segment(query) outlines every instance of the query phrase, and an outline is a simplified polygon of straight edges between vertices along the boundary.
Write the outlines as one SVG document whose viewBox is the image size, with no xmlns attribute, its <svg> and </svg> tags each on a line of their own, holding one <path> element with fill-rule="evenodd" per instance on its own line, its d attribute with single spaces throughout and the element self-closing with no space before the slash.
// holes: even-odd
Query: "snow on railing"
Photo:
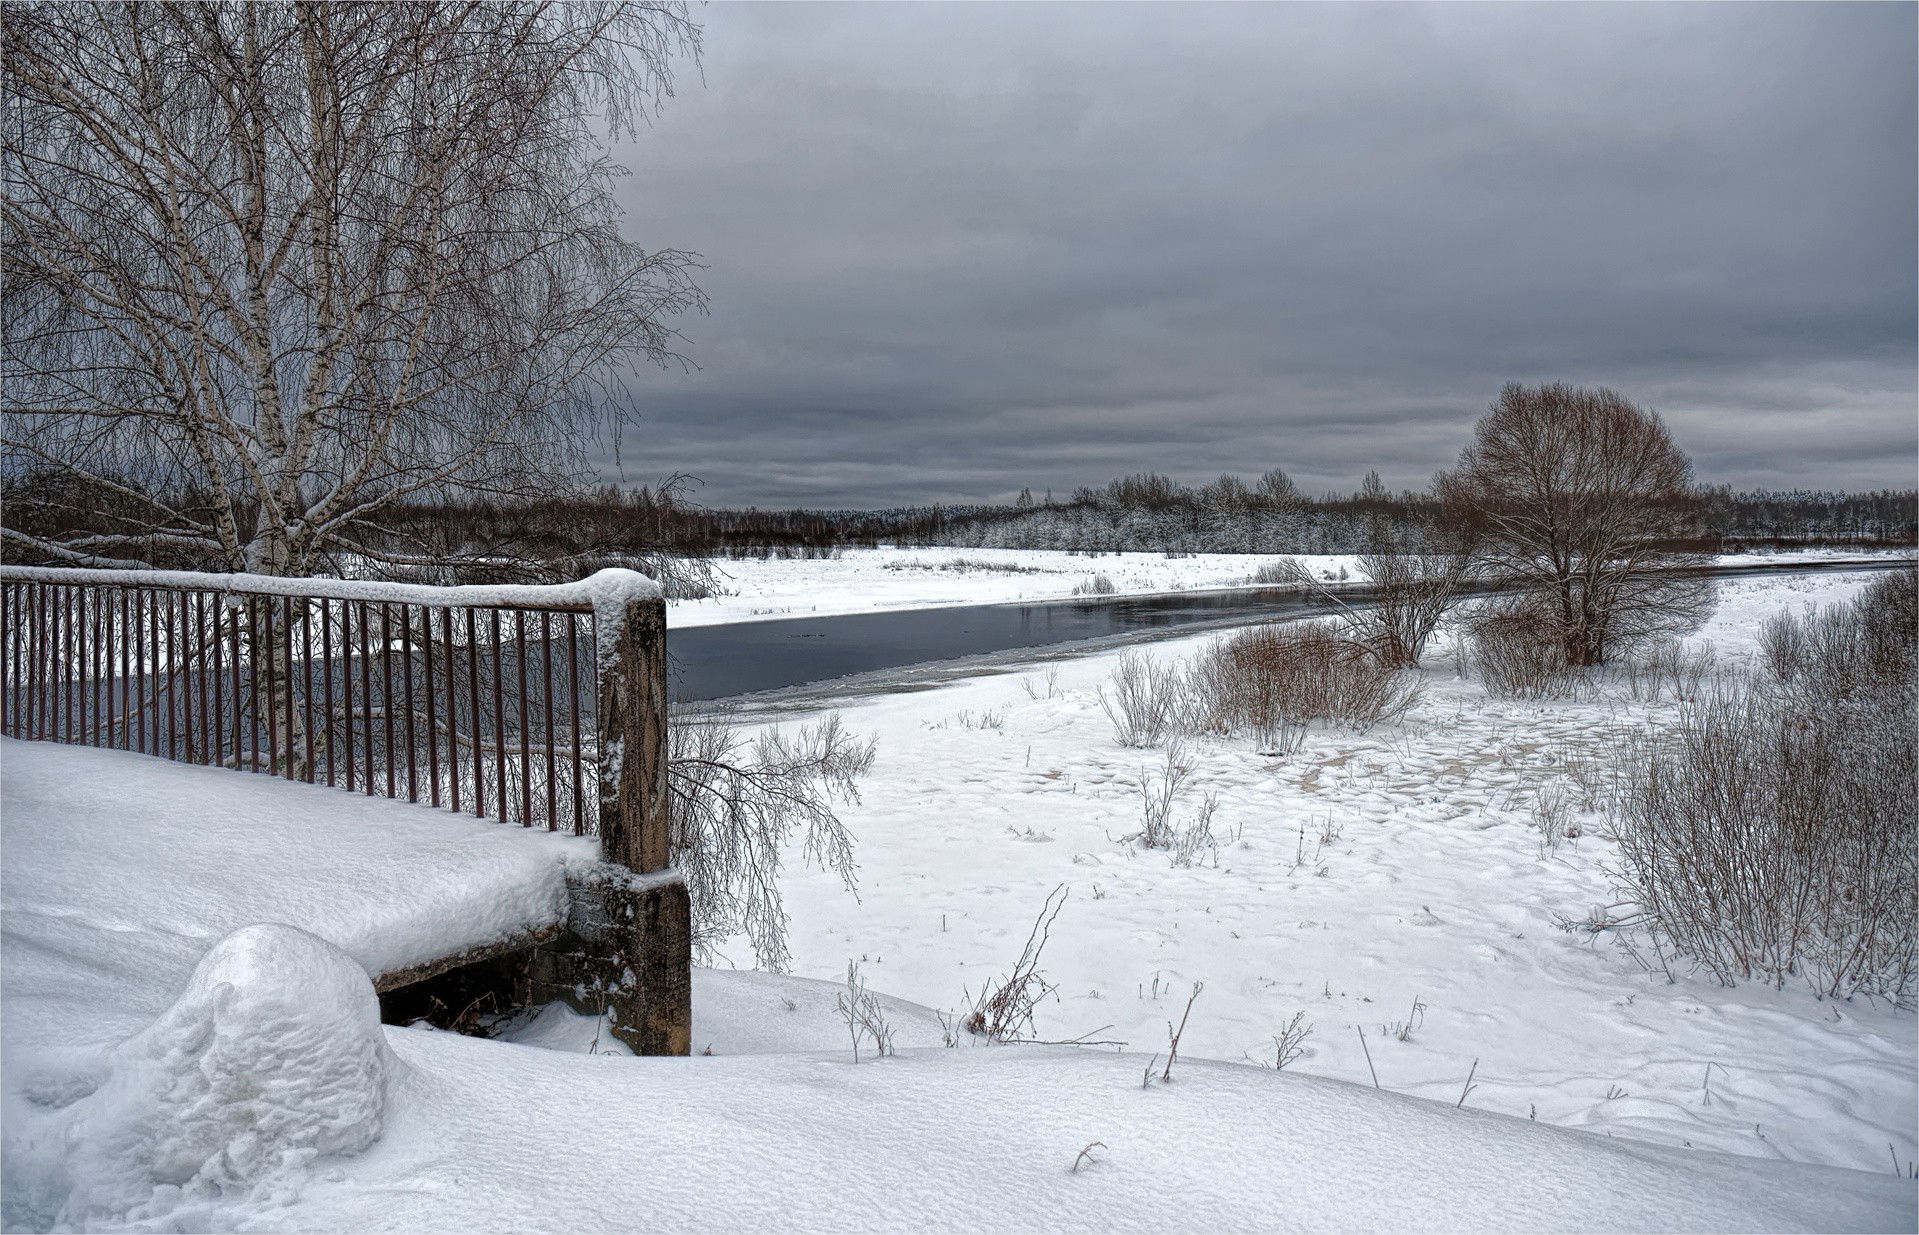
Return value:
<svg viewBox="0 0 1919 1235">
<path fill-rule="evenodd" d="M 663 867 L 664 820 L 641 829 L 609 818 L 622 810 L 620 759 L 635 712 L 664 708 L 664 646 L 636 657 L 628 649 L 635 613 L 658 611 L 644 637 L 662 644 L 664 628 L 657 584 L 636 572 L 608 569 L 572 585 L 443 587 L 249 575 L 0 566 L 0 732 L 19 738 L 88 744 L 261 773 L 582 835 L 659 831 L 642 846 Z M 643 707 L 620 706 L 636 684 Z"/>
</svg>

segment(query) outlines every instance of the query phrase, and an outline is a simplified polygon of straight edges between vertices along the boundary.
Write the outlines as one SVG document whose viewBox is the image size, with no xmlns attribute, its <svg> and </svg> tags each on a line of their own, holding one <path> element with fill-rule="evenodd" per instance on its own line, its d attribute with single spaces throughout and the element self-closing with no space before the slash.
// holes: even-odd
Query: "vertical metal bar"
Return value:
<svg viewBox="0 0 1919 1235">
<path fill-rule="evenodd" d="M 283 681 L 286 697 L 284 716 L 284 726 L 286 753 L 285 778 L 289 780 L 297 779 L 294 752 L 296 728 L 295 723 L 295 693 L 293 687 L 293 666 L 294 660 L 292 596 L 284 596 L 281 601 L 282 617 L 282 641 L 285 651 L 285 669 Z"/>
<path fill-rule="evenodd" d="M 303 600 L 301 607 L 301 635 L 302 695 L 305 777 L 306 783 L 313 784 L 316 780 L 316 765 L 314 745 L 313 694 L 311 670 L 312 666 L 312 601 Z"/>
<path fill-rule="evenodd" d="M 402 654 L 404 658 L 405 741 L 407 760 L 408 802 L 418 803 L 415 730 L 415 696 L 413 676 L 413 632 L 410 607 L 404 603 L 400 606 L 403 634 Z"/>
<path fill-rule="evenodd" d="M 214 598 L 208 593 L 194 593 L 194 641 L 200 648 L 200 763 L 218 763 L 221 752 L 221 633 L 207 621 L 207 613 Z"/>
<path fill-rule="evenodd" d="M 474 808 L 477 818 L 486 815 L 484 781 L 485 777 L 481 735 L 482 716 L 478 653 L 478 631 L 477 610 L 469 607 L 467 611 L 469 678 L 472 732 L 472 751 L 475 783 Z"/>
<path fill-rule="evenodd" d="M 94 649 L 96 671 L 95 676 L 96 724 L 92 745 L 111 747 L 115 715 L 113 707 L 112 606 L 111 593 L 101 590 L 95 597 L 95 624 L 97 632 Z"/>
<path fill-rule="evenodd" d="M 434 609 L 422 606 L 421 611 L 424 678 L 423 688 L 426 705 L 426 738 L 431 806 L 441 806 L 441 793 L 439 779 L 438 734 L 434 669 L 433 624 Z"/>
<path fill-rule="evenodd" d="M 365 766 L 365 792 L 367 796 L 375 796 L 374 778 L 376 762 L 374 752 L 375 730 L 373 722 L 371 660 L 367 641 L 370 622 L 366 601 L 359 602 L 358 624 L 361 661 L 363 702 L 366 710 L 363 719 Z"/>
<path fill-rule="evenodd" d="M 342 689 L 342 711 L 344 723 L 345 789 L 351 793 L 355 787 L 353 685 L 352 603 L 342 600 L 341 605 Z"/>
<path fill-rule="evenodd" d="M 47 641 L 48 654 L 47 658 L 48 706 L 46 730 L 47 739 L 60 742 L 63 729 L 60 667 L 62 659 L 61 650 L 61 608 L 65 602 L 65 586 L 56 584 L 49 587 L 49 623 Z"/>
<path fill-rule="evenodd" d="M 132 688 L 130 648 L 134 641 L 134 630 L 130 618 L 130 588 L 120 589 L 120 680 L 122 696 L 121 703 L 121 749 L 131 749 L 132 721 L 135 695 Z"/>
<path fill-rule="evenodd" d="M 177 688 L 180 699 L 180 737 L 176 740 L 181 752 L 178 757 L 190 763 L 193 759 L 196 718 L 193 707 L 191 668 L 192 659 L 189 633 L 190 593 L 178 591 L 175 595 L 178 609 L 178 639 L 173 645 L 172 652 L 176 672 L 182 675 Z M 183 644 L 187 651 L 181 652 Z"/>
<path fill-rule="evenodd" d="M 501 822 L 507 822 L 509 811 L 509 778 L 505 727 L 503 652 L 500 613 L 499 608 L 489 610 L 492 641 L 493 697 L 495 716 L 496 785 L 498 798 L 498 817 Z"/>
<path fill-rule="evenodd" d="M 95 593 L 94 624 L 96 631 L 93 650 L 95 669 L 95 725 L 92 742 L 96 746 L 110 746 L 114 714 L 112 708 L 112 662 L 111 595 L 103 589 Z"/>
<path fill-rule="evenodd" d="M 393 689 L 393 677 L 391 651 L 391 614 L 389 605 L 383 601 L 380 606 L 380 656 L 382 668 L 382 710 L 384 714 L 384 740 L 386 767 L 386 798 L 396 798 L 396 772 L 397 750 L 394 738 L 395 693 Z"/>
<path fill-rule="evenodd" d="M 270 613 L 259 597 L 249 594 L 244 597 L 247 616 L 247 669 L 249 686 L 250 722 L 248 740 L 251 757 L 249 761 L 250 771 L 271 771 L 273 711 L 270 697 L 262 702 L 262 651 L 271 658 Z M 263 728 L 267 730 L 267 765 L 262 767 L 261 740 Z M 265 675 L 270 680 L 270 666 Z"/>
<path fill-rule="evenodd" d="M 454 642 L 454 610 L 449 606 L 444 611 L 445 659 L 449 772 L 450 809 L 457 814 L 460 810 L 460 780 Z"/>
<path fill-rule="evenodd" d="M 152 754 L 152 749 L 146 743 L 146 660 L 146 622 L 153 607 L 147 592 L 143 587 L 132 594 L 132 615 L 140 630 L 140 655 L 132 664 L 132 676 L 134 680 L 134 694 L 140 695 L 140 717 L 133 722 L 140 730 L 140 754 Z"/>
<path fill-rule="evenodd" d="M 584 813 L 585 791 L 582 776 L 580 698 L 578 662 L 577 615 L 569 612 L 567 616 L 568 658 L 568 678 L 570 702 L 571 740 L 571 763 L 574 805 L 574 832 L 576 836 L 584 835 Z"/>
<path fill-rule="evenodd" d="M 322 621 L 322 667 L 324 716 L 326 729 L 325 746 L 328 786 L 336 784 L 336 726 L 333 684 L 333 659 L 332 602 L 323 598 L 320 602 Z"/>
<path fill-rule="evenodd" d="M 63 742 L 72 743 L 78 739 L 80 726 L 78 687 L 77 656 L 79 642 L 76 617 L 80 601 L 75 588 L 69 585 L 63 587 L 64 602 L 62 614 L 63 642 L 62 676 L 65 702 L 62 710 Z"/>
<path fill-rule="evenodd" d="M 543 747 L 546 771 L 546 799 L 547 831 L 557 831 L 556 760 L 552 682 L 552 656 L 550 616 L 545 610 L 540 613 L 540 645 L 542 660 L 542 676 L 544 719 Z"/>
<path fill-rule="evenodd" d="M 0 632 L 4 632 L 5 644 L 0 650 L 0 731 L 12 737 L 15 712 L 12 690 L 16 679 L 14 660 L 16 647 L 15 622 L 8 620 L 15 617 L 15 598 L 17 587 L 12 584 L 0 584 Z"/>
<path fill-rule="evenodd" d="M 100 671 L 98 679 L 101 685 L 101 710 L 103 718 L 103 729 L 96 736 L 95 745 L 113 748 L 116 723 L 114 661 L 113 651 L 114 647 L 111 593 L 102 592 L 97 610 L 100 635 L 97 643 Z M 0 693 L 4 693 L 4 688 L 0 686 Z"/>
<path fill-rule="evenodd" d="M 40 596 L 40 620 L 36 624 L 38 652 L 35 657 L 33 691 L 39 698 L 35 705 L 36 721 L 33 736 L 44 739 L 52 735 L 54 688 L 54 597 L 46 582 L 35 586 Z"/>
<path fill-rule="evenodd" d="M 85 744 L 88 733 L 88 693 L 90 685 L 88 678 L 89 643 L 88 614 L 85 587 L 75 586 L 72 590 L 74 601 L 74 676 L 77 723 L 72 739 L 77 743 Z"/>
<path fill-rule="evenodd" d="M 233 766 L 235 770 L 243 770 L 243 704 L 241 641 L 241 606 L 237 604 L 229 605 L 223 597 L 219 603 L 231 619 L 230 639 L 228 644 L 232 710 Z"/>
<path fill-rule="evenodd" d="M 22 694 L 16 736 L 29 737 L 31 733 L 34 686 L 33 675 L 34 617 L 34 596 L 36 584 L 24 583 L 20 586 L 21 624 L 19 655 L 20 677 L 22 684 Z"/>
<path fill-rule="evenodd" d="M 253 770 L 272 775 L 272 761 L 280 756 L 280 710 L 271 705 L 275 674 L 272 665 L 272 595 L 258 601 L 257 641 L 253 642 L 253 716 L 264 714 L 267 719 L 267 767 L 259 767 L 259 759 L 253 760 Z M 265 679 L 265 690 L 261 690 L 261 679 Z M 261 701 L 261 693 L 268 697 Z"/>
<path fill-rule="evenodd" d="M 57 591 L 58 603 L 56 607 L 56 631 L 53 645 L 56 651 L 55 677 L 57 704 L 55 715 L 55 741 L 67 741 L 70 729 L 70 697 L 67 688 L 66 666 L 70 658 L 71 624 L 68 612 L 71 601 L 69 588 L 61 584 Z"/>
<path fill-rule="evenodd" d="M 167 757 L 174 760 L 180 758 L 180 632 L 180 627 L 186 626 L 186 614 L 174 612 L 180 609 L 180 593 L 167 593 Z"/>
<path fill-rule="evenodd" d="M 531 789 L 530 732 L 527 680 L 526 615 L 525 610 L 516 610 L 515 614 L 518 688 L 518 717 L 520 734 L 522 827 L 532 827 Z"/>
<path fill-rule="evenodd" d="M 224 766 L 225 726 L 224 700 L 222 606 L 219 593 L 205 593 L 204 622 L 207 634 L 207 662 L 203 670 L 209 686 L 210 704 L 208 712 L 208 758 L 210 766 Z"/>
<path fill-rule="evenodd" d="M 43 668 L 47 638 L 47 590 L 45 584 L 35 583 L 32 587 L 34 617 L 29 652 L 29 670 L 30 684 L 28 696 L 27 735 L 30 739 L 38 739 L 44 734 L 46 711 Z"/>
</svg>

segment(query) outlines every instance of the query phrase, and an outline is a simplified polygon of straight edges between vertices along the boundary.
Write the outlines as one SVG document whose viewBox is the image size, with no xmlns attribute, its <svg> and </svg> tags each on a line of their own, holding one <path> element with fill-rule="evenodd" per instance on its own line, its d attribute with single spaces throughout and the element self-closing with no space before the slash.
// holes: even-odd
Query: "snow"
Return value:
<svg viewBox="0 0 1919 1235">
<path fill-rule="evenodd" d="M 139 1029 L 169 1006 L 208 947 L 237 929 L 260 922 L 285 923 L 328 940 L 376 976 L 564 922 L 567 865 L 597 860 L 597 843 L 251 774 L 174 763 L 130 753 L 0 738 L 0 919 L 6 1017 L 0 1028 L 9 1076 L 71 1066 Z"/>
<path fill-rule="evenodd" d="M 839 615 L 901 609 L 1070 599 L 1098 575 L 1110 579 L 1116 595 L 1217 589 L 1249 585 L 1258 568 L 1279 558 L 1228 554 L 1197 554 L 1176 558 L 1154 553 L 1077 554 L 1046 550 L 934 548 L 844 549 L 833 559 L 715 560 L 722 596 L 703 600 L 668 600 L 670 629 L 786 617 Z M 1337 579 L 1342 568 L 1357 578 L 1357 558 L 1352 555 L 1320 555 L 1298 559 Z"/>
<path fill-rule="evenodd" d="M 593 845 L 415 807 L 119 753 L 0 741 L 5 1226 L 167 1229 L 1060 1229 L 1911 1230 L 1919 1221 L 1914 1185 L 1887 1168 L 1914 1158 L 1919 1106 L 1913 1014 L 1890 1007 L 1648 972 L 1619 944 L 1626 932 L 1559 929 L 1614 900 L 1598 817 L 1576 808 L 1585 835 L 1546 846 L 1531 817 L 1539 792 L 1592 775 L 1610 730 L 1670 720 L 1674 704 L 1636 699 L 1616 680 L 1576 700 L 1490 701 L 1442 645 L 1428 658 L 1426 695 L 1404 722 L 1362 735 L 1315 733 L 1296 756 L 1269 760 L 1241 741 L 1191 743 L 1180 823 L 1217 793 L 1216 846 L 1188 868 L 1120 839 L 1139 830 L 1139 784 L 1164 753 L 1118 748 L 1097 698 L 1117 653 L 847 704 L 848 728 L 879 739 L 879 760 L 845 819 L 859 837 L 860 896 L 788 859 L 794 976 L 697 970 L 692 1059 L 632 1059 L 592 1016 L 538 1008 L 493 1041 L 394 1026 L 369 1035 L 365 975 L 559 920 L 567 864 L 593 859 Z M 946 1042 L 953 1016 L 1012 963 L 1047 892 L 1070 889 L 1039 968 L 1058 988 L 1038 1014 L 1041 1034 L 1125 1039 L 1124 1050 Z M 1738 664 L 1767 613 L 1851 595 L 1868 576 L 1734 579 L 1698 645 Z M 854 1064 L 834 1003 L 850 959 L 882 998 L 900 1053 Z M 1142 1076 L 1200 982 L 1170 1084 Z M 1296 1012 L 1315 1030 L 1298 1062 L 1274 1072 L 1272 1039 Z M 1161 659 L 1191 653 L 1203 635 L 1153 645 Z"/>
<path fill-rule="evenodd" d="M 844 549 L 832 558 L 714 560 L 722 595 L 705 600 L 668 600 L 670 628 L 807 616 L 828 616 L 889 610 L 981 604 L 1070 600 L 1097 575 L 1110 579 L 1116 595 L 1218 590 L 1251 585 L 1259 569 L 1282 560 L 1274 555 L 1121 553 L 1081 554 L 1062 551 L 929 547 Z M 1832 563 L 1872 556 L 1854 551 L 1804 550 L 1789 553 L 1725 555 L 1716 559 L 1720 564 L 1754 566 L 1798 562 Z M 1357 554 L 1300 555 L 1295 559 L 1325 579 L 1365 579 Z"/>
<path fill-rule="evenodd" d="M 1891 1178 L 1715 1155 L 1673 1153 L 1314 1078 L 1200 1061 L 1179 1063 L 1170 1084 L 1141 1085 L 1142 1057 L 1034 1046 L 919 1050 L 855 1065 L 847 1052 L 650 1060 L 571 1055 L 437 1033 L 395 1031 L 389 1036 L 409 1071 L 397 1089 L 387 1135 L 360 1158 L 340 1163 L 341 1180 L 311 1182 L 296 1209 L 245 1212 L 248 1229 L 831 1230 L 1717 1230 L 1894 1229 L 1913 1225 L 1912 1188 Z M 1096 1140 L 1091 1166 L 1070 1169 L 1081 1150 Z"/>
<path fill-rule="evenodd" d="M 638 572 L 621 568 L 605 568 L 578 582 L 554 585 L 474 585 L 438 586 L 322 578 L 290 578 L 257 574 L 33 567 L 0 565 L 0 580 L 85 585 L 160 588 L 413 604 L 443 607 L 502 607 L 619 609 L 627 600 L 661 596 L 657 582 Z"/>
<path fill-rule="evenodd" d="M 1445 640 L 1427 657 L 1426 695 L 1402 723 L 1357 736 L 1319 731 L 1291 759 L 1262 758 L 1247 741 L 1189 742 L 1191 778 L 1172 812 L 1184 824 L 1216 793 L 1218 849 L 1190 869 L 1120 839 L 1141 829 L 1141 778 L 1160 774 L 1165 752 L 1120 748 L 1096 695 L 1121 655 L 1114 651 L 925 691 L 852 701 L 842 711 L 849 731 L 878 739 L 878 758 L 858 806 L 844 812 L 861 868 L 857 903 L 829 876 L 793 864 L 784 886 L 795 974 L 831 981 L 861 956 L 872 987 L 936 1008 L 958 1009 L 1012 964 L 1047 893 L 1062 883 L 1071 891 L 1040 968 L 1060 989 L 1040 1017 L 1047 1038 L 1091 1032 L 1129 1042 L 1128 1054 L 1159 1051 L 1195 982 L 1204 982 L 1181 1055 L 1271 1063 L 1275 1036 L 1297 1012 L 1316 1030 L 1295 1070 L 1371 1085 L 1367 1049 L 1384 1087 L 1452 1104 L 1478 1061 L 1469 1107 L 1656 1143 L 1885 1172 L 1914 1158 L 1919 1105 L 1914 1015 L 1863 1000 L 1820 1002 L 1805 988 L 1721 987 L 1697 973 L 1670 984 L 1627 951 L 1628 931 L 1560 929 L 1618 901 L 1608 869 L 1618 858 L 1579 782 L 1602 780 L 1610 732 L 1672 720 L 1675 703 L 1635 701 L 1623 680 L 1579 700 L 1497 701 L 1457 674 Z M 1771 612 L 1850 597 L 1874 577 L 1855 573 L 1735 579 L 1724 584 L 1718 616 L 1690 642 L 1727 666 L 1751 661 L 1758 625 Z M 1547 847 L 1533 817 L 1540 793 L 1565 792 L 1584 835 Z M 1153 644 L 1155 658 L 1190 655 L 1212 635 Z"/>
<path fill-rule="evenodd" d="M 204 954 L 177 1001 L 157 1021 L 113 1050 L 105 1083 L 61 1110 L 57 1119 L 68 1154 L 50 1164 L 44 1198 L 65 1195 L 54 1225 L 79 1228 L 164 1215 L 178 1229 L 194 1224 L 194 1211 L 235 1196 L 257 1200 L 273 1194 L 275 1184 L 320 1156 L 360 1154 L 382 1133 L 389 1083 L 400 1067 L 385 1038 L 373 986 L 358 962 L 316 935 L 283 925 L 254 925 L 229 935 Z"/>
</svg>

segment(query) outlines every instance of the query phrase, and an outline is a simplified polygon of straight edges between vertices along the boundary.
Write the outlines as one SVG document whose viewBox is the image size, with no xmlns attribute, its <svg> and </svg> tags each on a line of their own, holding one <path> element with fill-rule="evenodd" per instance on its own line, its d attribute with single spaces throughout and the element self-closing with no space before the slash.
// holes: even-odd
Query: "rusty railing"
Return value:
<svg viewBox="0 0 1919 1235">
<path fill-rule="evenodd" d="M 627 622 L 634 575 L 555 587 L 438 588 L 255 576 L 0 567 L 0 733 L 17 738 L 86 744 L 259 773 L 577 835 L 602 835 L 601 813 L 617 810 L 618 785 L 600 782 L 602 759 L 627 747 L 618 732 L 602 737 L 605 694 L 625 690 L 621 632 L 600 628 Z"/>
</svg>

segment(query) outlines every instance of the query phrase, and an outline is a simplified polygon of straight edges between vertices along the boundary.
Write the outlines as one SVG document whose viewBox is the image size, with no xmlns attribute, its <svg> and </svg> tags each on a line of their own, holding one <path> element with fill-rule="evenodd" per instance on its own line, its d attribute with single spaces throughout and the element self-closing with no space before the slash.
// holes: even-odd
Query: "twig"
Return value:
<svg viewBox="0 0 1919 1235">
<path fill-rule="evenodd" d="M 1095 1141 L 1090 1143 L 1079 1152 L 1075 1159 L 1071 1169 L 1071 1173 L 1077 1173 L 1082 1162 L 1089 1160 L 1094 1162 L 1098 1161 L 1090 1157 L 1093 1148 L 1107 1148 L 1103 1142 Z"/>
<path fill-rule="evenodd" d="M 1170 1082 L 1170 1073 L 1177 1054 L 1177 1050 L 1191 1007 L 1203 989 L 1203 983 L 1196 982 L 1193 991 L 1183 1012 L 1179 1028 L 1171 1033 L 1168 1061 L 1161 1078 L 1163 1083 Z"/>
<path fill-rule="evenodd" d="M 1474 1087 L 1473 1080 L 1476 1074 L 1477 1058 L 1475 1058 L 1464 1088 L 1456 1105 L 1456 1109 L 1462 1108 L 1466 1098 Z"/>
<path fill-rule="evenodd" d="M 1359 1025 L 1354 1026 L 1359 1035 L 1374 1085 L 1376 1089 L 1380 1088 L 1377 1076 L 1364 1035 L 1363 1030 Z"/>
</svg>

